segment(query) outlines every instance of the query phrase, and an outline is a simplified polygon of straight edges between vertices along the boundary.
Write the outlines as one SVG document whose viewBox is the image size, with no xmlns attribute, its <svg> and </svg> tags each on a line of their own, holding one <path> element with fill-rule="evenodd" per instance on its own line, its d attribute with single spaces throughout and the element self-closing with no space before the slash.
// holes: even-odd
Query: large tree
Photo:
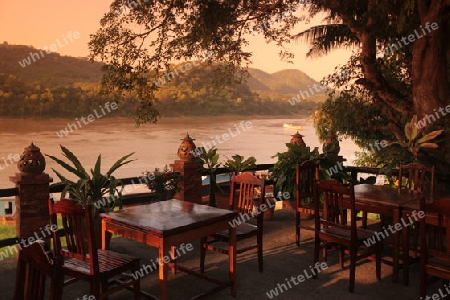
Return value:
<svg viewBox="0 0 450 300">
<path fill-rule="evenodd" d="M 371 103 L 386 120 L 379 128 L 387 129 L 399 139 L 403 139 L 401 129 L 414 113 L 420 118 L 446 106 L 450 98 L 449 77 L 450 47 L 447 37 L 450 27 L 450 0 L 394 0 L 390 1 L 368 0 L 272 0 L 202 0 L 134 1 L 114 0 L 109 11 L 101 20 L 101 28 L 92 38 L 90 43 L 92 58 L 106 62 L 105 87 L 110 92 L 133 92 L 142 105 L 136 117 L 138 122 L 156 121 L 158 116 L 154 103 L 155 80 L 170 71 L 172 61 L 198 59 L 208 50 L 208 62 L 217 66 L 218 75 L 230 75 L 239 81 L 252 57 L 244 48 L 248 43 L 248 34 L 262 33 L 267 41 L 274 42 L 281 47 L 281 56 L 288 60 L 292 54 L 282 48 L 295 34 L 295 25 L 305 19 L 296 12 L 308 8 L 309 17 L 319 13 L 326 13 L 326 25 L 312 29 L 310 39 L 313 43 L 312 51 L 328 51 L 338 46 L 356 45 L 357 59 L 347 64 L 358 77 L 353 85 L 358 87 L 362 94 L 367 93 Z M 450 145 L 447 139 L 441 153 L 446 161 L 450 161 Z M 418 32 L 412 43 L 407 37 Z M 433 125 L 443 124 L 443 118 Z M 437 23 L 437 28 L 429 26 Z M 386 47 L 392 50 L 383 52 Z"/>
</svg>

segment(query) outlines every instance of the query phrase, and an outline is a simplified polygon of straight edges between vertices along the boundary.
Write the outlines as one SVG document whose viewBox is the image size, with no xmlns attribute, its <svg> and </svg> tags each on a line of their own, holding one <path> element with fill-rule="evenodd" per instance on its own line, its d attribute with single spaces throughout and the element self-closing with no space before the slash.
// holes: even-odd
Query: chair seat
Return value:
<svg viewBox="0 0 450 300">
<path fill-rule="evenodd" d="M 247 223 L 242 223 L 236 227 L 236 235 L 237 239 L 245 238 L 256 234 L 258 229 L 259 228 L 255 225 Z M 220 239 L 228 240 L 229 236 L 229 230 L 225 230 L 218 233 L 213 234 L 212 237 Z"/>
<path fill-rule="evenodd" d="M 99 267 L 100 273 L 106 273 L 115 271 L 135 262 L 139 261 L 139 258 L 132 257 L 127 255 L 118 253 L 113 251 L 99 249 L 98 252 Z M 89 276 L 90 272 L 90 267 L 89 263 L 73 258 L 71 258 L 64 261 L 64 268 L 75 271 L 83 273 Z"/>
<path fill-rule="evenodd" d="M 333 226 L 334 227 L 329 227 L 321 229 L 321 233 L 325 234 L 350 241 L 351 237 L 351 231 L 347 229 L 342 228 Z M 357 240 L 360 244 L 365 240 L 372 237 L 375 233 L 374 231 L 358 228 L 357 231 Z"/>
<path fill-rule="evenodd" d="M 434 258 L 430 258 L 427 262 L 426 268 L 428 269 L 432 269 L 441 273 L 448 273 L 450 277 L 450 257 L 432 257 Z"/>
</svg>

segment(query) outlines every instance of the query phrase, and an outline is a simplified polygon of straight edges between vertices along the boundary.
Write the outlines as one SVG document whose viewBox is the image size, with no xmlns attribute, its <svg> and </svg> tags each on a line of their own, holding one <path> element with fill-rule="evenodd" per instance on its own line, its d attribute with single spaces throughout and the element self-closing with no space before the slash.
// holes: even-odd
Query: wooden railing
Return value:
<svg viewBox="0 0 450 300">
<path fill-rule="evenodd" d="M 133 193 L 124 195 L 122 201 L 124 206 L 131 205 L 142 204 L 157 201 L 156 196 L 151 192 L 146 193 Z M 369 174 L 379 174 L 380 169 L 376 168 L 368 168 L 349 166 L 345 167 L 345 171 L 350 172 L 353 178 L 357 178 L 358 174 L 362 173 Z M 6 189 L 0 189 L 0 198 L 8 198 L 15 197 L 18 193 L 18 188 L 8 188 Z M 120 179 L 124 185 L 130 185 L 143 184 L 139 177 L 129 177 Z M 17 237 L 0 240 L 0 248 L 14 245 L 17 241 Z M 62 183 L 57 183 L 50 186 L 50 193 L 61 193 L 64 187 Z M 255 171 L 263 171 L 268 170 L 273 167 L 273 164 L 258 164 Z M 230 173 L 230 170 L 226 168 L 218 168 L 216 174 L 217 175 Z M 209 191 L 208 185 L 204 185 L 202 192 L 203 196 L 207 196 Z M 204 176 L 208 175 L 207 171 L 201 173 Z"/>
</svg>

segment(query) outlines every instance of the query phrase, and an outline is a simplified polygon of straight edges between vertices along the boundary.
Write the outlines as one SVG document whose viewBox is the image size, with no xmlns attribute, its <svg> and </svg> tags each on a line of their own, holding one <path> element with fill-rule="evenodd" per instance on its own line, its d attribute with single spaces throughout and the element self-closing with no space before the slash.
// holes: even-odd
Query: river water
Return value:
<svg viewBox="0 0 450 300">
<path fill-rule="evenodd" d="M 105 118 L 78 124 L 75 119 L 67 120 L 62 119 L 46 120 L 22 120 L 0 119 L 0 135 L 1 139 L 0 156 L 0 188 L 13 187 L 8 178 L 18 172 L 15 160 L 31 142 L 40 148 L 42 153 L 62 157 L 59 145 L 63 145 L 72 151 L 86 167 L 93 167 L 98 155 L 102 154 L 102 169 L 104 173 L 119 157 L 135 151 L 135 161 L 117 170 L 114 174 L 118 177 L 140 176 L 144 170 L 153 171 L 155 167 L 163 167 L 177 159 L 176 151 L 187 131 L 198 146 L 216 145 L 222 162 L 232 155 L 255 156 L 258 163 L 274 163 L 277 159 L 270 157 L 287 149 L 285 145 L 296 131 L 283 127 L 283 122 L 302 126 L 301 133 L 306 144 L 312 148 L 318 146 L 321 152 L 321 146 L 310 119 L 286 118 L 262 118 L 238 116 L 235 117 L 195 117 L 163 118 L 156 124 L 149 124 L 136 128 L 133 120 Z M 354 153 L 359 148 L 350 140 L 345 140 L 340 143 L 342 155 L 347 159 L 346 165 L 352 164 Z M 55 182 L 59 181 L 51 168 L 67 173 L 47 157 L 47 166 L 45 171 L 53 177 Z M 67 126 L 72 123 L 72 131 L 68 130 L 68 134 L 61 137 L 61 133 Z M 228 134 L 228 140 L 223 139 L 223 134 Z"/>
</svg>

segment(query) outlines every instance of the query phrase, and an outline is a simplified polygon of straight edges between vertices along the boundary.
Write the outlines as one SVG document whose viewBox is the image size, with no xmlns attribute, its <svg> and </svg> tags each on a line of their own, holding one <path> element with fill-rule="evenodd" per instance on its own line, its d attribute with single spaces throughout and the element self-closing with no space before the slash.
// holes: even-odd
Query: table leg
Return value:
<svg viewBox="0 0 450 300">
<path fill-rule="evenodd" d="M 231 293 L 232 297 L 236 297 L 237 293 L 236 276 L 236 230 L 234 227 L 230 227 L 229 230 L 229 244 L 228 248 L 229 254 L 229 277 L 231 284 Z"/>
<path fill-rule="evenodd" d="M 108 246 L 106 236 L 106 222 L 103 218 L 101 222 L 102 226 L 101 224 L 102 241 L 102 249 L 107 250 L 108 248 Z"/>
<path fill-rule="evenodd" d="M 165 243 L 164 238 L 160 238 L 160 244 L 158 249 L 159 265 L 159 270 L 160 292 L 160 300 L 167 300 L 168 298 L 168 265 L 164 262 L 165 254 L 166 256 L 169 252 L 170 247 Z"/>
<path fill-rule="evenodd" d="M 403 257 L 403 281 L 404 285 L 409 285 L 409 230 L 408 226 L 406 226 L 402 228 L 402 237 Z M 403 220 L 406 220 L 406 216 L 402 215 Z"/>
<path fill-rule="evenodd" d="M 397 283 L 398 281 L 399 265 L 399 246 L 400 234 L 398 231 L 394 231 L 393 238 L 393 280 L 392 278 L 393 283 Z M 394 210 L 393 219 L 393 226 L 400 222 L 400 211 L 401 210 L 398 209 Z"/>
</svg>

